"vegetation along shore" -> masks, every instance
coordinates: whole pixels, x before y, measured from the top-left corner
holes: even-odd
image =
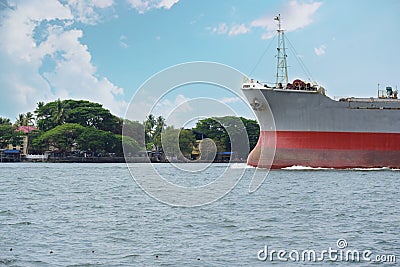
[[[225,161],[230,160],[245,161],[248,153],[247,148],[241,153],[232,154],[230,139],[227,131],[239,134],[245,130],[249,139],[250,150],[256,145],[259,134],[259,124],[254,120],[229,116],[217,118],[208,118],[197,121],[195,128],[187,129],[176,129],[171,125],[166,125],[165,119],[161,116],[148,115],[145,121],[141,122],[124,119],[114,115],[100,104],[82,100],[59,100],[47,103],[39,102],[35,111],[24,114],[19,114],[14,123],[8,118],[0,117],[0,162],[33,161],[62,162],[125,162],[126,158],[131,162],[147,162],[149,157],[154,161],[166,162],[165,154],[177,161],[197,160],[210,159],[206,147],[213,145],[216,151],[212,156],[215,161]],[[170,144],[179,143],[179,151],[169,150]],[[245,129],[240,129],[239,125],[244,125]]]

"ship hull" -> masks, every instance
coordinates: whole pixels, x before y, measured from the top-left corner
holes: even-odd
[[[293,166],[303,166],[329,168],[379,168],[383,167],[396,168],[400,168],[400,134],[390,133],[360,133],[338,132],[315,132],[279,131],[275,132],[265,131],[261,131],[260,139],[256,147],[250,154],[248,158],[248,164],[255,167],[268,168],[283,168]],[[267,150],[275,150],[273,161],[266,159],[260,157],[262,149]],[[276,143],[270,141],[276,139]]]
[[[400,101],[384,101],[377,99],[372,99],[364,101],[335,101],[317,92],[307,92],[265,89],[255,89],[243,89],[246,97],[253,108],[260,124],[261,130],[259,141],[249,156],[247,162],[252,166],[266,168],[282,168],[292,166],[304,166],[330,168],[379,168],[383,167],[400,168]],[[267,151],[274,151],[272,161],[270,158],[272,154]]]

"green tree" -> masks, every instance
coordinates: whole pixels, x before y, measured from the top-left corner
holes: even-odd
[[[161,139],[161,135],[162,131],[166,128],[165,119],[161,116],[155,118],[154,115],[150,114],[146,117],[145,123],[144,121],[145,135],[145,144],[147,149],[149,150],[153,149],[153,145],[158,150],[162,151]]]
[[[128,136],[115,135],[118,140],[117,144],[115,147],[115,153],[117,153],[117,155],[121,155],[121,157],[123,153],[126,156],[133,156],[137,154],[142,148],[142,146],[138,144],[138,142],[132,138]]]
[[[0,124],[0,148],[3,148],[10,144],[14,146],[21,144],[23,134],[17,131],[17,127],[7,124]]]
[[[211,138],[215,143],[219,152],[230,151],[234,153],[233,157],[242,158],[246,158],[250,149],[253,149],[257,142],[259,135],[259,127],[256,121],[240,117],[227,116],[223,117],[217,117],[204,119],[199,121],[193,131],[202,134],[204,138]],[[243,138],[247,135],[247,139]],[[233,147],[234,151],[231,151]]]
[[[55,112],[52,117],[54,125],[61,125],[65,122],[66,118],[66,115],[64,107],[64,103],[59,98],[56,102],[56,108]]]
[[[115,136],[112,133],[99,130],[93,127],[85,127],[84,129],[77,139],[78,146],[81,150],[90,151],[94,153],[99,152],[104,152],[106,151],[110,141],[112,140],[109,140]]]
[[[26,122],[26,126],[33,126],[34,124],[34,114],[30,112],[27,112],[25,115]]]
[[[180,130],[179,139],[179,146],[181,151],[184,156],[190,159],[191,157],[191,152],[192,154],[194,144],[196,140],[194,133],[193,134],[192,130],[186,129],[182,129]]]
[[[173,126],[169,126],[163,131],[161,135],[161,139],[163,147],[164,152],[168,158],[174,158],[178,156],[179,154],[180,149],[179,144],[179,134],[180,130],[178,129],[174,129],[174,127]]]
[[[157,117],[156,122],[154,134],[154,136],[160,135],[165,126],[165,120],[162,116],[158,116],[160,117]]]
[[[217,148],[219,152],[223,151],[227,151],[230,150],[230,141],[228,133],[220,122],[220,118],[208,118],[206,119],[200,120],[196,123],[196,127],[193,130],[198,133],[202,134],[203,139],[204,138],[209,138],[213,140],[217,146]]]
[[[15,123],[16,126],[27,126],[28,124],[27,118],[26,118],[25,114],[21,114],[23,113],[19,114],[17,119]]]
[[[117,134],[121,134],[123,120],[111,114],[109,110],[103,108],[101,104],[91,102],[83,100],[62,100],[58,99],[57,101],[47,103],[44,106],[42,102],[38,102],[38,106],[35,111],[38,128],[44,131],[47,131],[59,125],[66,123],[75,123],[85,127],[88,126],[94,127],[100,130],[109,131]]]
[[[38,109],[42,108],[45,104],[43,101],[39,101],[37,104],[37,109]]]
[[[34,140],[37,147],[39,143],[46,144],[47,149],[51,146],[61,151],[66,152],[70,152],[73,147],[77,142],[77,140],[80,135],[85,129],[82,125],[76,124],[65,123],[45,132],[38,138]]]
[[[187,129],[176,129],[172,126],[168,126],[162,133],[161,137],[162,143],[162,148],[168,157],[175,157],[179,156],[180,152],[181,152],[183,156],[190,160],[191,154],[193,150],[193,146],[195,141],[195,136],[191,130]]]
[[[59,99],[56,101],[50,102],[46,104],[42,102],[38,102],[36,110],[34,112],[36,116],[37,121],[37,125],[39,129],[45,132],[55,127],[64,123],[65,118],[64,109],[62,101]]]
[[[158,116],[156,120],[156,123],[152,139],[153,143],[158,149],[158,150],[162,151],[161,136],[161,134],[165,127],[165,120],[162,116]]]
[[[17,119],[15,123],[16,126],[33,126],[34,124],[34,114],[30,112],[25,113],[27,114],[20,113],[22,114],[19,114]]]
[[[68,111],[68,117],[67,122],[72,123],[77,123],[83,126],[95,127],[97,129],[105,131],[109,131],[115,133],[122,133],[122,120],[111,114],[109,110],[105,109],[100,106],[84,106],[82,107],[76,107]]]
[[[29,140],[28,149],[29,153],[32,154],[42,154],[45,152],[46,148],[46,144],[43,142],[38,140],[41,136],[43,133],[42,131],[38,130],[34,130],[29,132],[29,137],[28,142]]]
[[[12,124],[9,118],[6,118],[0,117],[0,125],[11,125]]]
[[[145,123],[144,121],[145,135],[145,141],[146,145],[151,142],[152,144],[153,140],[154,128],[156,124],[156,120],[154,116],[155,115],[149,114],[146,118]]]
[[[88,151],[91,151],[95,153],[101,152],[102,153],[115,153],[119,155],[123,154],[122,150],[121,137],[120,135],[117,135],[107,131],[99,130],[93,127],[86,127],[76,140],[80,149]]]
[[[124,130],[123,134],[124,136],[128,136],[132,138],[142,145],[145,143],[145,133],[143,124],[137,121],[132,121],[125,119],[124,122]]]

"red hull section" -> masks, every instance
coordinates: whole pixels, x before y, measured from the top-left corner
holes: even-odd
[[[280,131],[274,132],[262,130],[257,146],[250,154],[248,158],[248,165],[265,168],[271,167],[274,168],[281,168],[295,165],[315,167],[338,168],[362,168],[383,167],[400,168],[400,133],[338,132],[322,132],[300,131]],[[261,148],[268,152],[273,150],[276,139],[276,147],[275,156],[272,163],[272,167],[267,165],[272,161],[265,158],[269,155],[265,155],[260,160]]]

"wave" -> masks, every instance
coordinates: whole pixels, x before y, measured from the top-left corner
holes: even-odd
[[[351,168],[339,169],[331,168],[317,167],[303,166],[299,166],[295,165],[293,166],[287,167],[280,169],[283,170],[317,170],[315,171],[322,170],[326,170],[345,171],[400,171],[400,169],[394,169],[389,167],[369,168]]]
[[[293,166],[287,167],[280,169],[283,170],[334,170],[336,169],[330,168],[317,167],[301,166],[295,165]]]
[[[312,167],[308,166],[294,165],[295,166],[285,167],[280,169],[280,170],[299,171],[309,171],[307,170],[314,171],[400,171],[400,169],[394,169],[389,167],[369,168],[351,168],[339,169],[335,168],[319,167]],[[231,170],[232,169],[256,169],[256,167],[251,166],[246,163],[234,163],[230,165]]]
[[[232,163],[230,166],[231,169],[252,169],[256,167],[251,166],[246,163]]]
[[[347,170],[364,171],[399,171],[400,169],[393,169],[389,167],[380,167],[378,168],[357,168],[345,169]]]

